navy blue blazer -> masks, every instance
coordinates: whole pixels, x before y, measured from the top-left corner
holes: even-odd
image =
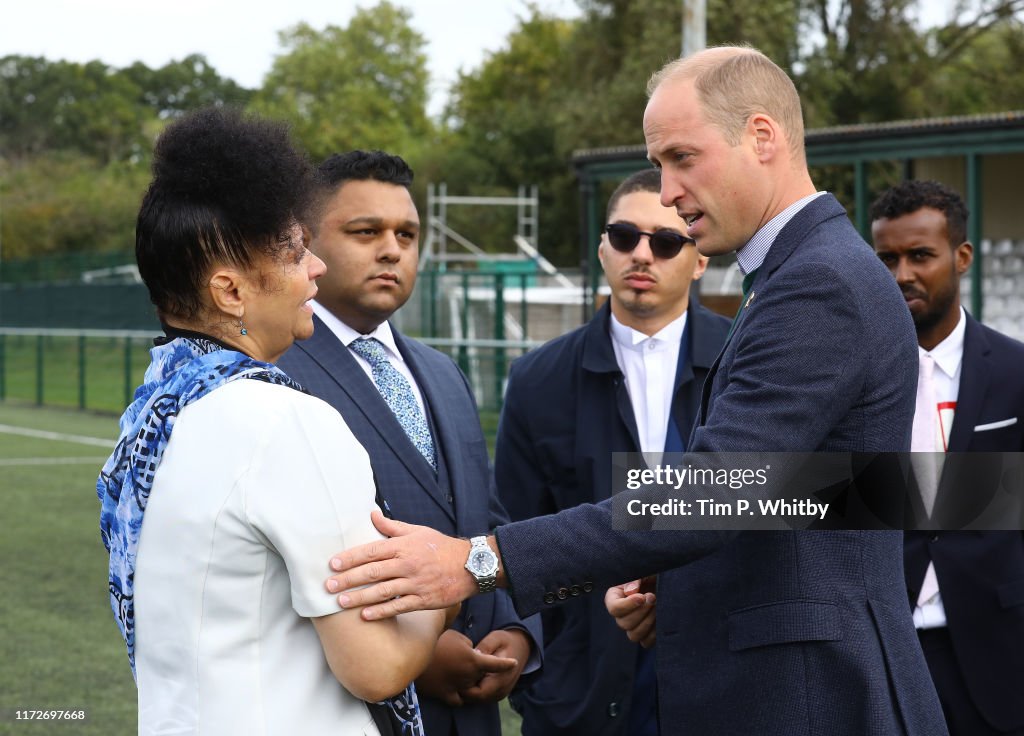
[[[467,537],[486,533],[508,518],[495,493],[486,442],[481,429],[476,403],[465,376],[449,357],[393,330],[397,346],[415,376],[432,420],[436,450],[443,455],[448,482],[445,487],[409,439],[383,398],[351,353],[322,321],[314,316],[314,335],[307,340],[295,343],[276,365],[314,394],[337,409],[369,455],[381,495],[395,519],[432,527],[448,535]],[[476,643],[492,630],[514,627],[525,628],[540,653],[541,642],[540,622],[535,618],[525,623],[516,613],[506,592],[495,595],[479,596],[464,603],[453,627]],[[498,705],[485,703],[452,708],[435,699],[420,696],[426,734],[485,734],[501,734]]]
[[[995,729],[1008,732],[1024,729],[1024,532],[915,532],[906,534],[905,549],[906,582],[912,606],[916,602],[929,561],[934,563],[955,657],[970,696],[978,710]],[[950,452],[1024,452],[1024,345],[978,323],[968,314],[957,404],[949,442]],[[973,490],[953,482],[945,468],[936,499],[935,514],[955,503],[955,498]]]
[[[497,536],[517,610],[526,614],[556,604],[563,591],[603,591],[606,586],[664,570],[658,583],[657,666],[661,725],[666,733],[778,736],[934,736],[948,733],[907,608],[903,579],[902,533],[842,531],[738,532],[619,531],[612,528],[609,501],[498,528]],[[756,276],[736,328],[705,383],[699,421],[687,446],[693,451],[891,451],[909,449],[917,375],[917,343],[912,321],[894,279],[851,225],[842,206],[829,194],[809,202],[780,232]]]
[[[612,493],[612,452],[640,452],[640,444],[632,404],[615,355],[610,334],[610,309],[607,302],[589,323],[521,357],[511,367],[496,447],[495,476],[500,499],[514,521],[609,498]],[[612,736],[626,733],[638,646],[630,642],[608,614],[600,596],[583,596],[543,611],[546,662],[541,678],[512,698],[523,719],[523,736],[578,734],[588,736]],[[689,437],[700,403],[702,385],[727,335],[730,321],[705,309],[694,298],[689,304],[685,339],[678,364],[671,413],[683,437]]]

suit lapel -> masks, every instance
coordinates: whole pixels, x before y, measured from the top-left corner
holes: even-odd
[[[452,509],[440,496],[433,470],[414,446],[372,381],[366,374],[351,352],[324,323],[314,316],[314,334],[310,339],[296,343],[331,379],[350,400],[361,417],[362,423],[371,428],[389,447],[423,488],[444,510],[450,517]],[[417,374],[417,379],[423,391],[423,385]],[[382,493],[386,499],[387,491],[385,487]]]
[[[974,319],[968,315],[966,319],[964,346],[957,402],[949,443],[949,451],[964,451],[968,450],[973,433],[973,429],[979,419],[990,379],[991,369],[989,356],[991,348],[981,329]]]
[[[585,372],[599,376],[614,374],[612,381],[614,386],[616,411],[631,440],[633,448],[639,451],[640,445],[637,425],[625,380],[615,356],[610,329],[610,305],[606,302],[596,316],[588,323],[583,350],[582,366]],[[594,410],[601,410],[597,402],[581,402],[578,407],[578,428],[600,427],[607,421],[606,417],[594,416]],[[581,438],[586,436],[587,432],[578,432],[577,436]]]
[[[990,379],[991,369],[989,356],[991,348],[978,324],[968,314],[966,321],[963,352],[955,413],[947,451],[955,453],[968,451],[973,435],[973,430],[979,419]],[[956,455],[947,458],[940,478],[932,519],[944,520],[951,514],[955,516],[956,512],[951,504],[955,505],[958,486],[963,487],[958,480]]]
[[[826,193],[810,201],[785,224],[772,243],[751,287],[751,292],[755,293],[760,289],[770,288],[767,282],[771,276],[788,258],[805,239],[813,228],[829,220],[846,216],[846,211],[833,195]],[[706,423],[714,380],[721,366],[722,358],[742,328],[743,316],[741,316],[730,336],[726,341],[710,369],[703,388],[699,415],[694,430]],[[749,301],[740,307],[744,313],[748,304],[757,303]]]

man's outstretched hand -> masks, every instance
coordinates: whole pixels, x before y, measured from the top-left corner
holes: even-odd
[[[371,515],[371,521],[382,534],[391,537],[346,550],[330,558],[330,568],[338,572],[326,581],[327,590],[333,593],[341,591],[337,598],[339,605],[347,609],[364,607],[360,615],[366,620],[380,619],[415,610],[447,608],[478,593],[476,581],[465,568],[470,548],[470,541],[446,536],[428,527],[413,525],[390,519],[375,509]],[[356,590],[351,588],[369,586]]]

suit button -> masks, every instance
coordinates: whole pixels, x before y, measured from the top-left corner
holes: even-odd
[[[550,592],[546,592],[543,598],[544,603],[549,605],[554,603],[556,599],[554,594]]]
[[[449,493],[446,498],[447,501],[450,505],[454,503],[454,499],[453,495]]]
[[[565,600],[568,596],[569,592],[568,589],[563,587],[557,591],[557,596],[559,600]]]
[[[613,718],[617,717],[619,714],[619,704],[616,702],[611,702],[608,706],[607,711],[609,716]]]
[[[583,591],[583,592],[588,593],[592,591],[594,586],[593,587],[593,583],[588,581],[584,583],[582,587]]]
[[[933,543],[939,541],[939,534],[937,533],[933,533],[929,538],[929,542]]]
[[[474,619],[473,615],[469,615],[466,620],[466,628],[468,629],[472,629],[474,625]]]
[[[576,585],[572,585],[569,589],[570,595],[575,597],[580,595],[582,591],[581,590],[580,586]]]

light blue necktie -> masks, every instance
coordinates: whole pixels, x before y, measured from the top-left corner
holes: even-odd
[[[374,338],[361,338],[353,342],[348,346],[370,364],[374,383],[412,443],[434,469],[437,469],[434,445],[425,416],[416,400],[409,382],[389,361],[382,343]]]

